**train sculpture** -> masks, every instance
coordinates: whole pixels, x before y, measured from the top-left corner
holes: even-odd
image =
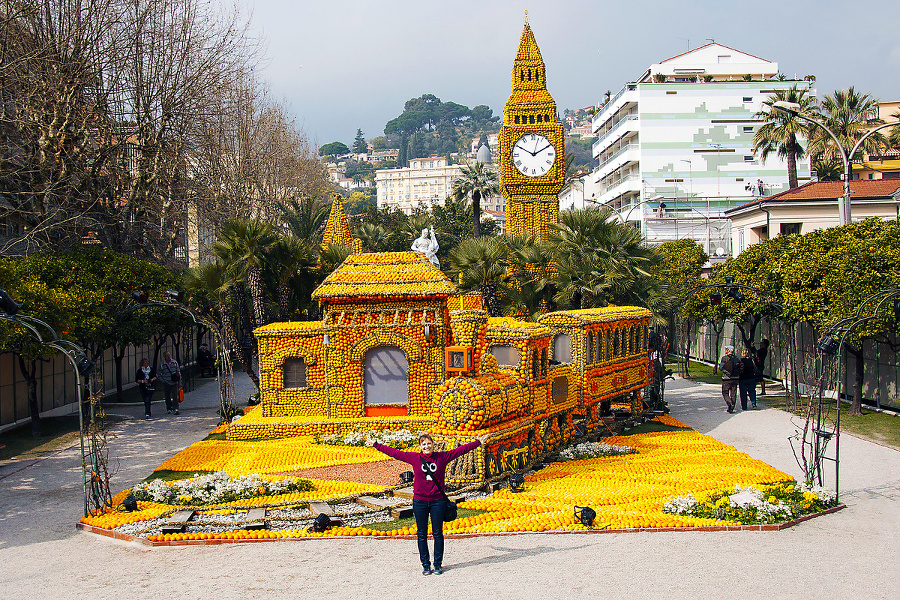
[[[454,284],[420,252],[353,254],[316,289],[312,297],[321,303],[323,317],[320,321],[274,323],[258,328],[261,410],[230,424],[228,439],[251,439],[330,434],[373,429],[406,429],[431,432],[439,449],[453,448],[488,430],[493,434],[487,444],[450,464],[446,477],[454,484],[473,483],[521,468],[577,437],[610,434],[615,424],[613,408],[632,414],[641,412],[652,379],[649,342],[650,311],[637,307],[614,307],[548,312],[532,323],[508,317],[489,317],[478,294],[460,294]]]

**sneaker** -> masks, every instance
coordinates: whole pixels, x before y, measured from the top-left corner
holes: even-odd
[[[752,409],[757,409],[757,404],[755,403],[752,404]]]
[[[174,410],[174,415],[178,415],[180,414],[179,410],[175,409],[177,410]]]
[[[433,572],[436,574],[443,574],[444,571],[442,567],[440,566],[435,566]]]
[[[146,414],[144,418],[146,420],[147,420],[151,419],[151,415],[150,414]]]
[[[729,407],[725,410],[729,413],[733,413],[733,408],[731,407]]]
[[[167,410],[167,414],[172,414],[172,411],[168,409]]]
[[[431,574],[432,572],[431,568],[426,566],[426,567],[423,568],[423,576],[427,576]]]

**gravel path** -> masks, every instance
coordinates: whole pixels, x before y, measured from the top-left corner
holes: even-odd
[[[849,508],[780,532],[685,532],[582,535],[520,535],[448,540],[444,575],[422,578],[413,541],[359,538],[153,549],[75,531],[74,524],[80,516],[81,496],[77,445],[39,461],[15,461],[0,466],[0,596],[51,598],[260,598],[446,598],[537,599],[614,597],[618,600],[654,598],[675,599],[720,598],[761,599],[898,598],[900,535],[900,452],[846,435],[841,437],[841,498]],[[728,415],[716,386],[677,381],[667,390],[673,416],[697,429],[794,475],[800,475],[786,438],[794,431],[788,414],[771,409]],[[114,484],[120,490],[145,476],[162,460],[200,438],[215,424],[215,387],[207,385],[190,394],[179,417],[127,421],[117,427],[111,451],[120,461]],[[249,395],[250,383],[242,378],[239,398]],[[137,416],[139,407],[111,411]]]

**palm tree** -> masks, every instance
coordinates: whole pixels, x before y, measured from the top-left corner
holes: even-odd
[[[370,252],[379,252],[384,251],[388,248],[390,241],[390,234],[387,229],[379,225],[374,225],[370,223],[361,223],[353,229],[353,237],[360,240],[365,248]]]
[[[349,256],[353,254],[353,246],[338,244],[330,244],[319,251],[319,260],[320,274],[324,277],[331,273],[341,265]]]
[[[220,234],[219,239],[213,246],[214,253],[227,265],[235,269],[235,273],[245,272],[254,311],[254,326],[265,324],[265,297],[262,279],[262,262],[268,249],[278,238],[273,226],[258,219],[247,220],[243,219],[234,219],[225,224]]]
[[[494,196],[500,194],[498,173],[486,168],[484,163],[477,162],[473,165],[462,165],[460,171],[460,176],[454,180],[452,188],[452,195],[457,201],[471,197],[473,209],[473,238],[480,238],[480,221],[481,215],[480,202],[482,198]]]
[[[823,159],[820,159],[813,162],[812,167],[817,173],[817,180],[822,182],[833,181],[841,181],[844,173],[843,164],[839,161],[827,161]]]
[[[299,240],[311,240],[320,233],[320,229],[328,217],[331,206],[318,199],[304,197],[299,199],[292,198],[285,203],[279,202],[277,206],[281,217],[291,234]]]
[[[784,101],[800,105],[800,112],[808,112],[814,105],[814,100],[807,95],[807,90],[792,86],[791,88],[776,90],[774,95],[762,102],[769,110],[757,112],[755,116],[765,122],[757,129],[753,139],[753,150],[763,163],[771,153],[775,152],[779,157],[787,160],[789,181],[790,189],[798,187],[797,168],[797,161],[805,155],[804,147],[800,143],[798,137],[808,137],[806,123],[797,116],[772,109],[775,102]]]
[[[859,94],[852,85],[848,90],[837,90],[831,95],[826,95],[821,105],[821,120],[837,137],[845,153],[849,154],[853,147],[866,133],[870,125],[882,122],[877,118],[878,110],[878,101],[867,94]],[[841,157],[832,137],[820,127],[810,124],[810,141],[807,150],[811,156],[823,158],[827,161],[840,161]],[[860,150],[867,153],[875,153],[888,142],[880,132],[867,137]],[[855,157],[847,156],[850,161]]]
[[[525,314],[534,320],[539,315],[553,309],[553,298],[557,290],[557,269],[553,262],[553,252],[550,245],[526,234],[508,235],[502,238],[508,250],[508,278],[512,280],[510,285],[507,285],[502,299],[512,314]]]
[[[651,278],[651,269],[657,260],[654,251],[646,245],[640,232],[618,220],[614,212],[607,208],[597,209],[566,210],[560,214],[560,222],[552,225],[551,243],[555,245],[555,264],[559,272],[556,299],[559,303],[572,304],[577,298],[581,308],[601,306],[611,303],[650,306],[650,300],[640,295],[639,290],[651,289],[645,280]]]
[[[900,111],[898,111],[891,116],[898,121],[898,125],[891,128],[890,133],[888,140],[888,146],[891,148],[900,148]]]
[[[277,283],[277,292],[280,320],[289,320],[290,315],[291,281],[302,271],[307,271],[315,265],[312,248],[304,241],[293,237],[283,236],[273,243],[265,257],[266,271],[272,275]]]
[[[502,241],[494,237],[473,239],[469,238],[460,243],[450,254],[450,271],[458,278],[460,290],[480,290],[489,316],[500,316],[499,291],[503,284],[503,278],[506,272],[507,250]]]
[[[232,284],[227,266],[223,262],[218,261],[200,265],[189,269],[185,272],[184,283],[186,289],[199,292],[210,299],[214,303],[220,319],[225,338],[224,342],[226,347],[222,349],[227,357],[230,353],[230,349],[238,348],[242,350],[238,355],[244,369],[255,385],[259,388],[259,379],[253,368],[250,353],[243,351],[237,340],[233,312],[229,305],[229,291]]]

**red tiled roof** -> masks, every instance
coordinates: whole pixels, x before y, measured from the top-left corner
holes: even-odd
[[[810,182],[793,189],[747,203],[726,212],[764,203],[816,200],[835,200],[843,195],[843,181],[834,182]],[[896,193],[900,190],[900,179],[883,179],[879,180],[854,180],[850,181],[851,199],[858,200],[864,199],[887,198]]]

